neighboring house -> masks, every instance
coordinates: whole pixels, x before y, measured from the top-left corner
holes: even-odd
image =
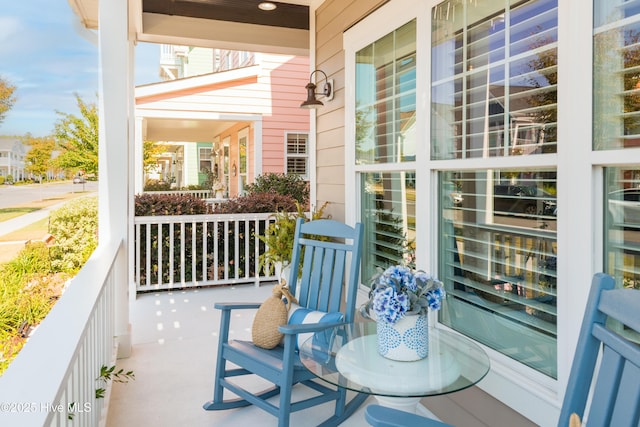
[[[22,181],[25,177],[25,163],[26,147],[18,138],[8,137],[0,137],[0,176],[11,176],[14,181]]]
[[[72,0],[71,5],[85,26],[100,29],[101,76],[100,205],[100,237],[99,256],[111,241],[120,246],[114,259],[93,258],[92,268],[116,265],[116,300],[107,314],[114,317],[119,355],[130,353],[128,306],[131,283],[132,221],[133,170],[140,164],[137,148],[156,116],[165,122],[164,137],[146,134],[146,138],[202,141],[199,134],[189,139],[185,127],[173,136],[173,121],[241,122],[228,136],[239,135],[245,125],[249,135],[268,119],[239,102],[232,113],[210,113],[213,100],[228,89],[214,75],[192,78],[198,90],[218,90],[199,98],[180,80],[140,88],[136,96],[131,85],[135,42],[173,43],[311,57],[310,70],[321,69],[335,82],[335,98],[311,115],[310,168],[312,203],[330,202],[328,214],[347,223],[364,222],[366,232],[362,276],[364,296],[372,268],[384,261],[397,262],[402,235],[415,236],[415,264],[443,279],[449,298],[436,326],[454,329],[482,344],[491,358],[491,371],[478,387],[495,398],[476,401],[455,395],[429,399],[434,408],[448,407],[450,412],[499,417],[502,403],[540,426],[556,425],[593,272],[604,271],[614,275],[618,286],[639,286],[638,202],[625,191],[640,187],[640,105],[637,101],[640,11],[635,1],[511,0],[395,0],[301,1],[277,3],[286,16],[271,20],[255,8],[228,13],[225,25],[208,20],[224,5],[212,2],[174,2],[170,0]],[[535,209],[514,213],[496,209],[494,189],[506,183],[523,187],[509,196],[537,201]],[[233,71],[232,84],[259,79],[252,67]],[[263,161],[262,171],[269,170],[265,137],[252,157]],[[224,148],[224,133],[210,130],[207,139],[219,136]],[[248,179],[260,169],[248,163]],[[134,115],[134,97],[138,111],[149,108],[147,114]],[[550,196],[559,208],[547,211]],[[291,98],[304,95],[291,87]],[[268,159],[282,159],[282,149]],[[278,107],[265,99],[263,108]]]
[[[136,135],[136,144],[148,139],[167,145],[169,152],[158,159],[158,174],[161,179],[172,181],[178,187],[202,184],[207,178],[207,172],[211,170],[226,187],[226,196],[234,196],[242,193],[245,186],[263,172],[297,173],[308,179],[308,153],[309,111],[298,108],[304,93],[301,89],[308,79],[308,58],[300,56],[250,53],[210,49],[209,57],[198,62],[203,65],[184,71],[184,65],[197,63],[195,59],[205,57],[205,50],[179,47],[173,51],[182,62],[169,70],[168,65],[161,68],[184,78],[136,87],[136,118],[140,123],[141,133]],[[202,75],[210,58],[218,71]],[[163,62],[171,63],[167,53]],[[143,190],[137,186],[136,192]]]

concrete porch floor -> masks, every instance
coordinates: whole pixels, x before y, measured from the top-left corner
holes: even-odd
[[[205,411],[201,406],[212,398],[218,328],[220,316],[213,306],[216,301],[242,301],[261,302],[271,295],[272,284],[257,288],[249,284],[201,289],[143,294],[136,299],[131,310],[132,338],[133,342],[131,357],[117,361],[117,367],[135,371],[135,380],[127,383],[113,383],[107,421],[109,427],[138,427],[149,425],[156,427],[245,426],[277,426],[277,418],[255,407],[250,407],[221,411]],[[332,414],[332,403],[327,404],[294,413],[291,417],[291,426],[316,426]],[[255,311],[251,310],[236,316],[232,321],[232,338],[250,339],[252,322]],[[346,427],[367,426],[363,412],[364,406],[375,399],[371,397],[351,418],[341,425]],[[308,388],[301,386],[297,393],[305,393]]]

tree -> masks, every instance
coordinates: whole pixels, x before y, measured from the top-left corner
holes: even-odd
[[[0,78],[0,123],[3,122],[8,112],[13,106],[17,98],[13,96],[16,88],[15,86],[10,84],[6,79]]]
[[[39,177],[40,182],[42,177],[45,176],[52,166],[52,153],[55,147],[55,142],[52,137],[38,138],[33,138],[31,137],[24,140],[25,144],[29,145],[30,148],[25,157],[26,167],[25,165],[25,170],[35,176]]]
[[[92,174],[97,175],[98,171],[98,148],[99,144],[98,121],[98,112],[96,103],[86,103],[76,94],[77,103],[81,116],[79,117],[69,113],[55,112],[62,117],[55,123],[55,137],[61,153],[57,160],[58,165],[64,169],[78,171],[82,170],[87,174]]]
[[[157,158],[167,151],[167,146],[165,145],[159,144],[153,141],[143,141],[143,167],[144,171],[148,173],[153,171],[157,166]]]

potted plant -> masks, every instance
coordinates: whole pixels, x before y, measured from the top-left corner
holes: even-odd
[[[294,240],[296,221],[299,218],[308,218],[301,204],[296,201],[297,212],[288,212],[282,211],[274,214],[275,221],[269,224],[263,236],[259,236],[259,239],[266,244],[265,250],[259,257],[259,266],[264,270],[266,274],[272,274],[274,267],[276,276],[280,279],[283,270],[291,261]],[[312,220],[324,218],[324,210],[327,204],[326,202],[318,209],[313,211],[311,215]]]
[[[226,187],[224,183],[219,181],[215,181],[212,186],[212,189],[215,195],[215,198],[220,199],[224,197],[223,193]]]
[[[393,360],[406,361],[420,360],[428,355],[428,310],[439,310],[445,295],[442,282],[424,271],[412,269],[403,265],[396,265],[388,268],[373,278],[369,300],[365,305],[363,312],[366,316],[372,310],[377,324],[378,346],[378,351],[382,356]]]

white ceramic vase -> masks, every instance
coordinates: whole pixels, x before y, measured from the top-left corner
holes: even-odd
[[[378,350],[379,354],[386,358],[398,361],[414,361],[422,359],[428,356],[428,316],[425,314],[404,316],[395,323],[389,323],[383,320],[377,320],[377,328]]]

